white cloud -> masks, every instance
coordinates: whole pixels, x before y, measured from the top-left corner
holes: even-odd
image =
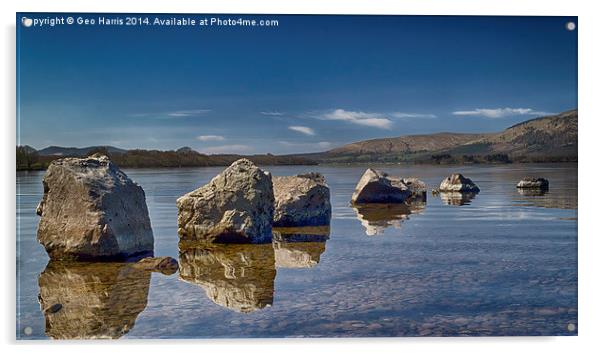
[[[237,144],[232,145],[227,145],[211,147],[206,148],[201,150],[201,153],[210,154],[249,154],[253,153],[253,148],[247,145]]]
[[[313,129],[309,127],[303,126],[289,126],[288,128],[293,131],[299,132],[303,134],[311,136],[315,135],[315,133]]]
[[[167,116],[177,118],[186,117],[199,116],[211,111],[208,109],[196,109],[194,110],[182,110],[170,112],[167,113]]]
[[[313,148],[315,149],[316,147],[323,148],[328,148],[332,147],[332,142],[322,141],[315,143],[298,143],[286,141],[279,141],[280,144],[284,146],[291,147],[296,147]]]
[[[261,114],[268,116],[280,116],[284,115],[283,113],[275,111],[262,111]]]
[[[425,118],[429,119],[438,117],[434,114],[413,113],[398,112],[394,112],[389,115],[394,118],[398,118],[402,119],[407,118]]]
[[[201,136],[197,136],[197,140],[204,142],[219,141],[224,141],[225,139],[225,137],[217,135],[199,135]]]
[[[477,116],[494,119],[522,115],[535,116],[539,116],[552,115],[550,113],[539,111],[534,110],[530,108],[510,108],[494,108],[493,109],[479,108],[473,110],[463,111],[455,111],[451,114],[459,116]]]
[[[337,109],[329,113],[321,115],[321,118],[325,120],[333,120],[344,121],[359,125],[373,127],[383,129],[391,129],[393,122],[383,115],[379,113],[368,113],[362,112],[348,111],[341,109]]]

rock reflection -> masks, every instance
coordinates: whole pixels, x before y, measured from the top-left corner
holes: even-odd
[[[277,268],[311,268],[315,266],[319,263],[321,254],[326,250],[326,242],[330,234],[330,226],[324,227],[281,228],[274,228],[273,235],[273,246],[275,254],[275,262]]]
[[[269,306],[273,303],[274,289],[274,282],[276,274],[274,252],[271,244],[215,244],[179,242],[180,279],[201,286],[212,301],[219,305],[238,312],[249,313]]]
[[[39,277],[39,302],[45,317],[46,327],[46,335],[55,339],[80,339],[119,338],[128,332],[133,327],[137,317],[146,307],[151,276],[150,272],[138,269],[133,264],[119,263],[85,263],[50,261]]]
[[[443,203],[447,205],[457,206],[461,206],[470,204],[472,200],[476,197],[477,193],[467,192],[441,192],[439,195]]]
[[[528,196],[526,197],[533,196],[543,196],[548,193],[548,189],[539,189],[533,188],[529,189],[525,188],[517,188],[518,193],[522,195],[523,196]]]
[[[423,202],[416,202],[409,205],[405,204],[374,204],[356,205],[352,206],[356,212],[357,217],[365,229],[365,233],[370,236],[379,235],[384,233],[385,229],[391,226],[400,230],[402,222],[408,219],[410,214],[421,213],[423,212],[426,204]]]

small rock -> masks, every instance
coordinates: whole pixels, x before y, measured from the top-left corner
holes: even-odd
[[[291,227],[320,226],[330,224],[331,215],[330,192],[329,188],[321,174],[315,173],[294,176],[272,177],[275,202],[273,227]]]
[[[137,268],[148,271],[159,272],[166,275],[170,275],[176,273],[178,270],[178,261],[171,257],[148,257],[140,260],[134,264]]]
[[[48,314],[52,314],[57,312],[61,310],[63,306],[59,303],[55,303],[44,310],[44,312]]]
[[[217,243],[261,243],[272,242],[272,225],[274,210],[274,199],[272,179],[270,174],[260,169],[247,159],[239,159],[214,178],[207,184],[177,199],[178,215],[178,233],[182,240],[198,240]]]
[[[536,189],[547,190],[549,187],[549,181],[546,179],[542,178],[538,178],[526,177],[528,178],[524,178],[517,183],[516,187],[520,189]]]
[[[386,173],[370,168],[364,172],[357,185],[351,199],[353,204],[374,203],[404,203],[407,199],[411,197],[411,192],[401,179],[388,177]]]
[[[427,184],[421,180],[417,178],[411,177],[413,178],[402,178],[401,180],[405,186],[409,189],[411,193],[411,197],[410,197],[412,201],[426,202],[427,198]]]
[[[467,192],[478,193],[480,190],[476,184],[470,179],[465,177],[461,174],[455,173],[449,176],[442,181],[439,187],[439,192]]]

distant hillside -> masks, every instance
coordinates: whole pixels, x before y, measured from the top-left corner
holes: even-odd
[[[324,152],[300,155],[324,163],[392,162],[441,163],[505,163],[510,162],[577,161],[577,129],[578,113],[576,109],[561,114],[533,119],[514,125],[499,133],[477,134],[441,133],[426,135],[414,135],[368,140],[350,144]]]
[[[85,156],[89,155],[91,151],[98,150],[105,150],[111,153],[123,153],[127,152],[127,150],[114,147],[110,146],[93,146],[81,148],[73,147],[50,146],[40,150],[36,152],[41,156]]]
[[[148,168],[167,167],[171,168],[190,167],[227,166],[238,159],[247,158],[259,165],[314,165],[318,163],[305,157],[285,156],[276,156],[271,154],[246,156],[238,155],[208,155],[202,154],[187,147],[183,147],[175,151],[143,150],[139,149],[131,150],[124,150],[113,147],[105,147],[101,146],[81,148],[66,148],[54,146],[38,151],[29,146],[17,146],[16,170],[45,170],[53,160],[60,158],[85,156],[98,152],[108,155],[115,164],[122,168]],[[42,154],[42,150],[46,152],[52,154]]]

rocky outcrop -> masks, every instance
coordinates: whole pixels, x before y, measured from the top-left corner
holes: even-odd
[[[175,273],[178,269],[178,261],[170,257],[148,257],[140,260],[132,265],[135,267],[142,270],[155,272],[159,272],[165,275],[170,275]]]
[[[476,184],[470,179],[465,177],[461,174],[455,173],[449,176],[442,181],[439,187],[439,192],[467,192],[478,193],[480,190]]]
[[[403,203],[411,196],[411,192],[401,179],[388,177],[386,173],[370,168],[364,172],[357,185],[351,199],[353,204],[380,203]]]
[[[330,224],[331,213],[330,194],[329,188],[321,174],[313,173],[294,176],[272,177],[275,201],[273,227],[289,227],[318,226]]]
[[[212,244],[208,245],[180,242],[179,246],[180,278],[184,281],[198,285],[204,289],[208,297],[215,303],[234,311],[246,313],[255,311],[272,305],[274,296],[274,282],[276,274],[274,252],[271,244]]]
[[[38,228],[38,240],[44,247],[52,259],[78,259],[121,258],[143,253],[152,253],[154,240],[143,189],[131,180],[104,155],[96,154],[86,158],[68,158],[56,160],[51,163],[43,179],[44,195],[36,210],[41,217]]]
[[[528,177],[521,180],[517,183],[516,187],[520,189],[536,189],[545,190],[549,189],[549,182],[548,180],[543,178],[538,178]]]
[[[177,199],[178,215],[178,232],[182,240],[199,240],[218,243],[260,243],[271,242],[272,236],[272,225],[274,210],[274,198],[271,174],[261,170],[250,161],[246,159],[239,159],[214,178],[207,184]]]
[[[401,229],[401,224],[408,219],[411,214],[419,213],[423,212],[425,205],[420,203],[416,204],[378,204],[356,205],[353,206],[357,217],[361,223],[365,230],[366,235],[371,236],[383,234],[387,228],[392,226],[397,229]]]
[[[83,339],[118,338],[129,332],[134,325],[138,315],[146,308],[151,276],[150,272],[139,269],[129,263],[98,263],[59,261],[51,260],[39,278],[39,303],[45,318],[46,335],[55,339]]]

